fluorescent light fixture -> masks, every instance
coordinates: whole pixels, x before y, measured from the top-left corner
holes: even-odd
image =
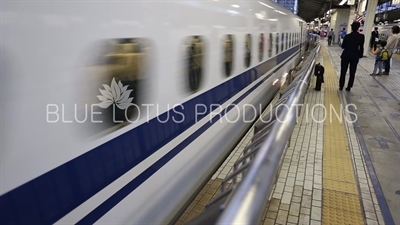
[[[274,8],[262,2],[259,1],[257,2],[269,8],[274,9]]]
[[[232,7],[237,8],[241,7],[238,5],[232,5]]]
[[[278,19],[267,19],[270,21],[278,21]]]
[[[287,77],[288,73],[286,73],[282,76],[285,78]]]
[[[276,79],[273,83],[272,85],[275,85],[278,81],[279,83],[279,79]]]
[[[348,0],[343,0],[338,4],[340,5],[344,5],[347,1]]]

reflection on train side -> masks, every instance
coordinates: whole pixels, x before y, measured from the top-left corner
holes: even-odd
[[[144,83],[148,76],[148,68],[147,68],[150,49],[148,40],[139,38],[127,38],[125,39],[109,40],[105,41],[104,46],[95,51],[101,52],[94,63],[86,68],[92,73],[86,75],[91,76],[91,87],[89,95],[98,98],[94,100],[92,97],[90,102],[99,104],[100,108],[95,110],[102,113],[94,116],[94,120],[98,121],[102,121],[102,126],[101,130],[116,126],[127,125],[146,115],[140,115],[139,111],[143,102]]]
[[[245,67],[248,68],[250,66],[251,62],[251,48],[252,50],[251,34],[247,34],[246,36],[245,43]]]
[[[186,69],[188,77],[189,89],[190,92],[197,92],[199,89],[201,82],[202,78],[203,66],[203,39],[199,36],[193,36],[189,38],[188,42],[185,47],[186,47],[187,56],[187,67]]]
[[[224,43],[224,53],[225,51],[224,61],[225,73],[226,77],[229,77],[231,75],[233,66],[233,41],[232,36],[231,34],[227,34]]]
[[[261,62],[263,60],[264,48],[264,36],[261,32],[260,36],[259,45],[259,61]]]
[[[286,33],[286,42],[285,40],[286,46],[285,48],[286,50],[289,49],[290,45],[289,40],[289,35],[290,34]]]
[[[273,40],[273,36],[271,32],[269,35],[269,37],[268,42],[269,40],[268,49],[268,57],[271,58],[272,56],[272,52]]]

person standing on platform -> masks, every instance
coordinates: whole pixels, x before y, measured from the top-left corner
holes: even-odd
[[[343,40],[345,37],[347,33],[345,28],[343,28],[343,29],[340,33],[339,41],[339,45],[342,46]]]
[[[385,47],[387,42],[383,40],[380,44],[382,46],[371,53],[377,56],[375,56],[375,63],[374,68],[372,74],[369,75],[373,76],[380,76],[383,68],[386,62],[387,59],[388,61],[388,51],[385,49]],[[384,52],[385,50],[387,51],[385,52]],[[379,73],[376,73],[377,72]]]
[[[400,41],[400,30],[399,26],[396,25],[392,27],[392,31],[393,35],[388,38],[386,48],[389,52],[390,56],[388,60],[386,61],[385,66],[385,72],[382,74],[385,75],[389,75],[390,69],[392,63],[392,59],[391,57],[393,53],[397,50],[397,46]]]
[[[374,31],[372,31],[371,36],[370,43],[370,47],[371,51],[376,51],[377,47],[377,45],[379,42],[379,36],[378,27],[375,27]]]
[[[332,43],[332,41],[334,33],[333,29],[331,29],[328,34],[328,45],[331,45]]]
[[[352,32],[344,37],[342,45],[342,49],[344,49],[341,55],[341,70],[339,84],[339,90],[342,90],[345,84],[345,76],[350,64],[350,76],[346,90],[350,91],[353,86],[356,71],[359,60],[363,57],[364,47],[363,47],[365,40],[365,36],[359,33],[358,30],[360,26],[360,22],[354,21],[351,25]]]

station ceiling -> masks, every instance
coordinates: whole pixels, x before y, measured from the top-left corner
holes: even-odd
[[[325,13],[329,10],[331,2],[332,1],[332,9],[339,8],[346,8],[350,7],[346,5],[340,6],[339,7],[339,2],[340,4],[341,0],[298,0],[298,15],[306,21],[308,22],[312,21],[316,18],[318,18],[323,17]],[[378,0],[378,5],[382,4],[386,2],[388,2],[391,0]],[[358,4],[358,0],[356,0],[355,4]]]

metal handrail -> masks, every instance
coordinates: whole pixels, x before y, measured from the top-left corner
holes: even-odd
[[[301,78],[286,103],[288,107],[284,107],[279,116],[282,120],[274,124],[266,140],[261,146],[246,172],[246,175],[234,190],[232,197],[216,224],[226,225],[229,224],[257,224],[261,221],[267,202],[265,199],[268,199],[274,185],[274,180],[279,170],[279,166],[283,155],[295,126],[298,113],[298,105],[302,103],[306,92],[308,88],[308,83],[312,73],[315,62],[316,55],[319,51],[320,45],[313,52],[312,59],[310,59],[311,64],[304,74],[300,74]]]

